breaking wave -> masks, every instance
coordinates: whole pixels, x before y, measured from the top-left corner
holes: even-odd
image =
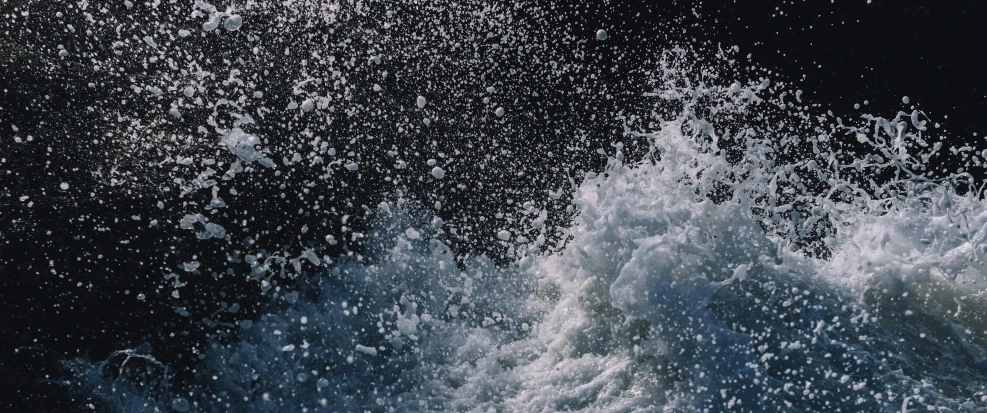
[[[282,254],[229,252],[229,260],[251,268],[238,276],[265,292],[259,313],[219,320],[215,314],[237,314],[241,306],[224,302],[200,325],[229,332],[194,350],[195,370],[191,379],[173,385],[167,367],[142,348],[122,350],[102,362],[72,361],[74,388],[97,395],[104,409],[126,411],[590,411],[609,412],[662,411],[984,411],[987,407],[987,296],[987,207],[969,175],[959,172],[937,177],[930,172],[930,157],[943,148],[920,111],[901,112],[890,118],[866,115],[848,122],[802,102],[801,93],[782,82],[749,78],[733,64],[734,50],[719,50],[713,59],[685,46],[657,50],[635,105],[618,111],[622,127],[598,153],[605,165],[593,172],[565,170],[569,187],[538,187],[504,204],[509,213],[484,233],[458,231],[440,216],[446,198],[410,197],[399,189],[365,212],[375,227],[362,239],[366,249],[331,256],[321,248],[337,239]],[[241,173],[259,173],[282,164],[302,169],[331,168],[356,172],[378,167],[406,168],[401,156],[376,164],[354,155],[332,161],[334,148],[276,154],[248,130],[261,119],[239,112],[228,126],[213,125],[230,166],[220,182],[210,167],[182,191],[212,191],[208,209],[224,207],[217,188]],[[223,227],[201,214],[188,212],[174,221],[203,241],[241,236],[234,219]],[[251,21],[198,1],[204,30],[235,30]],[[300,91],[287,108],[301,114],[328,110],[337,100]],[[457,165],[432,159],[416,173],[428,179],[449,180]],[[548,224],[550,205],[567,205],[572,218],[557,230]],[[462,251],[452,245],[465,235],[489,240],[490,250]],[[488,121],[504,117],[505,108],[484,102]],[[980,162],[972,148],[946,148]],[[179,275],[166,275],[178,299]],[[180,267],[192,274],[200,264],[191,259]],[[433,103],[419,95],[413,102],[420,110]],[[439,122],[436,116],[414,120],[415,125]]]

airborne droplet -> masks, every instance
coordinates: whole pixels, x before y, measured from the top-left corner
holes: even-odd
[[[242,23],[242,16],[238,15],[231,15],[226,18],[223,24],[224,28],[229,31],[236,31],[241,27]]]
[[[431,172],[432,176],[436,178],[437,179],[441,179],[445,176],[445,172],[441,167],[437,166],[435,166],[432,170]]]

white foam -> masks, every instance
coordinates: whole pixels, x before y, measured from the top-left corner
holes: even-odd
[[[544,232],[529,246],[527,237],[544,228],[548,213],[534,202],[520,202],[528,227],[505,212],[496,213],[497,231],[488,235],[511,263],[499,266],[482,256],[458,259],[439,238],[447,229],[429,208],[412,217],[403,199],[378,204],[379,222],[366,241],[367,251],[321,260],[310,245],[299,255],[247,254],[244,259],[272,303],[257,319],[240,321],[239,338],[203,349],[193,389],[180,389],[205,411],[423,411],[814,411],[964,410],[983,409],[987,368],[986,276],[987,206],[975,195],[958,196],[949,186],[916,177],[874,184],[868,190],[842,172],[851,168],[876,176],[892,168],[905,176],[923,162],[923,122],[906,112],[891,120],[865,116],[861,124],[820,136],[826,129],[786,124],[777,135],[800,139],[796,146],[813,149],[785,164],[784,143],[772,141],[774,120],[759,116],[782,106],[772,92],[786,86],[765,79],[727,80],[724,75],[686,65],[692,57],[675,51],[660,63],[653,98],[681,109],[644,128],[623,131],[644,153],[639,163],[626,164],[624,143],[613,143],[606,167],[577,184],[567,211],[578,210],[560,254],[539,254]],[[223,145],[243,163],[267,162],[258,137],[236,128],[221,132]],[[267,274],[278,260],[290,262],[301,273],[305,260],[317,267],[304,286],[292,291]],[[201,214],[189,213],[178,222],[201,239],[225,238],[225,231]],[[856,141],[873,149],[867,164],[824,145],[838,138]],[[341,159],[332,164],[359,171],[359,163]],[[432,159],[432,177],[441,180],[446,172]],[[551,200],[562,199],[562,190],[551,190]],[[181,266],[194,273],[198,261]]]
[[[355,348],[356,351],[367,355],[373,356],[377,356],[378,354],[376,349],[358,344]]]
[[[224,146],[241,160],[249,164],[255,161],[267,167],[273,166],[273,161],[266,157],[258,147],[261,143],[259,138],[255,135],[247,133],[238,127],[231,130],[222,132],[223,137],[222,142]]]

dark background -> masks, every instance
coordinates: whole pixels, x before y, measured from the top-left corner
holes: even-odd
[[[740,56],[758,66],[766,77],[786,81],[805,91],[803,99],[846,119],[863,112],[889,117],[914,105],[943,126],[936,132],[951,142],[987,148],[974,134],[981,130],[980,114],[987,110],[987,60],[984,56],[987,7],[978,1],[790,1],[786,2],[714,1],[643,2],[569,3],[559,8],[566,21],[561,29],[590,36],[598,28],[607,28],[612,39],[598,47],[601,55],[646,52],[662,45],[648,39],[663,38],[670,42],[739,46]],[[61,208],[90,208],[42,198],[33,199],[46,214],[30,215],[0,211],[0,274],[4,287],[0,291],[0,352],[0,410],[63,411],[78,404],[57,385],[40,379],[58,375],[57,361],[86,353],[99,360],[121,343],[136,343],[146,336],[157,334],[175,317],[165,301],[151,306],[105,299],[141,279],[159,278],[153,263],[141,261],[166,247],[134,222],[117,222],[110,218],[138,213],[145,203],[140,194],[106,193],[97,197],[107,205],[92,213],[103,218],[112,231],[88,234],[85,240],[72,239],[76,234],[58,232],[67,224],[56,222]],[[47,58],[8,42],[0,45],[0,158],[9,148],[10,123],[22,125],[70,113],[69,107],[56,104],[32,106],[38,96],[53,95],[56,101],[100,102],[88,92],[63,88],[59,75],[37,69],[36,62]],[[70,251],[104,255],[62,269],[69,277],[95,273],[93,278],[119,281],[68,289],[50,281],[46,263],[62,251]],[[0,209],[10,202],[15,188],[38,185],[48,170],[39,163],[23,162],[17,170],[12,162],[0,166]],[[51,159],[36,153],[37,158],[71,165],[72,159]],[[942,167],[955,168],[959,162],[941,157]],[[38,237],[30,235],[54,230],[56,237]],[[121,248],[119,239],[133,239],[129,247]],[[248,301],[254,292],[234,291]],[[84,183],[76,195],[87,199]],[[169,344],[178,348],[189,343],[179,340]],[[911,98],[911,104],[902,104],[902,96]],[[853,106],[869,101],[859,112]],[[0,13],[10,13],[8,2]]]
[[[806,92],[808,100],[840,113],[853,113],[853,105],[868,100],[867,113],[892,117],[895,111],[909,108],[900,101],[905,96],[956,136],[970,137],[981,128],[979,118],[987,104],[987,82],[984,78],[987,61],[983,53],[987,39],[984,28],[987,5],[974,1],[796,1],[743,2],[739,1],[663,2],[643,6],[612,2],[591,13],[602,15],[601,23],[609,28],[616,41],[623,35],[654,32],[678,33],[677,38],[740,46],[740,56],[750,55],[756,66],[775,72],[768,77],[788,80]]]

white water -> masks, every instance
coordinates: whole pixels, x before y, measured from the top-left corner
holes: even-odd
[[[572,238],[560,253],[538,253],[544,237],[521,241],[514,234],[540,229],[545,217],[539,209],[522,210],[528,221],[493,234],[512,250],[513,264],[499,266],[480,256],[459,264],[441,238],[441,223],[398,198],[381,206],[367,256],[333,257],[296,292],[264,284],[272,301],[264,315],[237,323],[241,336],[232,343],[202,349],[193,386],[154,394],[128,387],[126,379],[103,380],[98,372],[134,352],[82,369],[82,376],[109,406],[128,411],[523,411],[527,412],[742,411],[987,411],[987,323],[985,319],[987,207],[977,194],[958,195],[947,182],[921,178],[925,126],[918,113],[900,113],[893,121],[865,116],[858,125],[818,129],[835,120],[783,104],[785,86],[720,78],[696,80],[713,69],[679,63],[695,56],[671,49],[656,69],[653,86],[656,108],[671,108],[672,117],[625,131],[651,149],[641,162],[625,163],[622,145],[615,145],[605,172],[584,177],[572,200],[579,213],[567,232]],[[236,127],[224,135],[223,145],[241,161],[271,166],[256,137]],[[751,132],[771,122],[761,115],[777,108],[795,132],[768,136]],[[205,28],[235,30],[247,22],[213,10]],[[871,144],[869,156],[835,152],[831,142],[842,139]],[[232,229],[208,223],[198,239],[221,238]],[[862,178],[890,171],[895,176],[865,187]],[[205,222],[202,216],[187,215],[182,228]],[[830,252],[814,259],[805,243]],[[430,176],[442,180],[447,171],[435,165]],[[791,158],[793,147],[814,148]],[[311,250],[299,257],[322,263]],[[419,95],[418,109],[434,105]]]
[[[766,233],[751,210],[757,199],[744,195],[766,189],[775,170],[761,166],[742,180],[728,178],[758,161],[756,145],[749,147],[747,160],[732,165],[678,119],[640,137],[650,141],[654,156],[641,164],[627,165],[613,157],[605,173],[584,180],[573,200],[581,212],[569,232],[573,238],[560,254],[520,253],[516,264],[500,268],[481,258],[459,267],[448,248],[434,238],[436,227],[419,224],[394,203],[384,208],[371,244],[383,246],[364,259],[343,258],[301,291],[272,293],[273,307],[257,320],[239,322],[244,334],[235,344],[205,349],[192,397],[174,395],[180,407],[187,398],[193,410],[214,411],[837,411],[982,410],[987,402],[983,381],[987,373],[985,357],[984,241],[987,236],[987,211],[983,202],[936,186],[890,202],[883,213],[843,208],[839,232],[828,241],[831,259],[813,259],[783,247],[786,239]],[[703,195],[715,176],[732,187],[733,195],[718,205]],[[820,202],[820,209],[840,206]]]

